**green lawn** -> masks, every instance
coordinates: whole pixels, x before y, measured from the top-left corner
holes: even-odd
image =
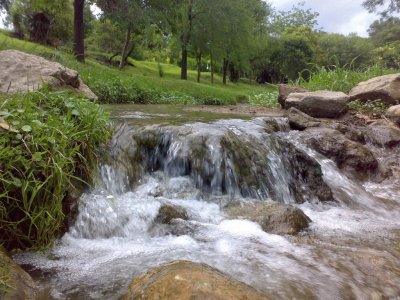
[[[76,62],[72,54],[67,49],[56,49],[12,38],[0,31],[0,50],[15,49],[41,56],[60,63],[79,72],[83,80],[99,95],[102,102],[130,102],[153,103],[179,103],[202,104],[206,103],[225,104],[234,104],[240,102],[247,102],[253,104],[269,106],[275,106],[277,94],[276,87],[272,85],[261,85],[242,82],[236,84],[230,83],[223,85],[221,77],[216,73],[214,83],[210,84],[210,73],[202,73],[202,83],[196,83],[197,72],[189,69],[187,81],[180,80],[180,68],[174,65],[166,64],[161,64],[164,74],[163,78],[159,76],[159,70],[156,62],[130,60],[134,66],[127,66],[122,72],[114,67],[110,67],[95,60],[89,56],[84,64]]]

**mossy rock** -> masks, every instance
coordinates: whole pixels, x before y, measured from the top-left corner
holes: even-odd
[[[35,299],[38,291],[38,289],[35,283],[29,274],[27,273],[10,258],[1,247],[0,250],[0,299],[5,300],[26,300]]]
[[[186,261],[175,261],[159,267],[150,269],[149,271],[141,276],[134,279],[129,288],[127,293],[121,298],[122,300],[139,299],[155,300],[160,299],[189,300],[191,299],[204,300],[247,300],[265,300],[268,298],[250,286],[235,280],[208,265]]]
[[[296,235],[302,230],[308,227],[311,219],[303,213],[303,211],[293,206],[280,203],[279,202],[271,201],[262,202],[261,200],[256,202],[244,203],[235,203],[228,206],[225,211],[230,218],[237,218],[250,220],[259,224],[265,232],[283,235]]]
[[[173,219],[177,219],[188,220],[188,215],[186,209],[182,207],[174,205],[169,205],[165,204],[160,207],[160,208],[157,216],[155,220],[156,223],[166,224],[170,224]]]

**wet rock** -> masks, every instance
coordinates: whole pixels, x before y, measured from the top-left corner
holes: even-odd
[[[280,125],[276,118],[267,118],[263,120],[265,132],[270,134],[275,132],[284,131],[285,131],[286,127],[285,129],[281,124]]]
[[[271,201],[266,202],[261,202],[241,203],[233,205],[227,207],[226,212],[229,217],[237,219],[237,218],[249,220],[258,223],[265,232],[283,235],[287,234],[290,235],[295,235],[307,227],[312,220],[304,214],[302,210],[293,206]]]
[[[139,277],[135,278],[129,287],[128,291],[120,300],[141,299],[151,300],[162,299],[187,300],[197,299],[195,300],[243,300],[247,299],[257,300],[266,299],[268,298],[253,288],[241,282],[235,280],[208,265],[186,261],[175,261],[159,267],[150,269],[148,272]]]
[[[180,206],[163,204],[160,208],[157,217],[155,218],[155,222],[157,223],[166,224],[170,224],[172,220],[177,219],[187,220],[188,219],[188,215],[186,209]]]
[[[68,88],[79,93],[92,100],[96,100],[97,96],[87,87],[79,77],[78,72],[67,68],[58,63],[49,61],[41,57],[14,50],[0,51],[0,64],[2,67],[0,70],[0,92],[7,93],[13,93],[37,90],[45,84],[54,89]]]
[[[372,152],[362,144],[350,140],[338,131],[336,130],[325,128],[310,128],[305,131],[302,137],[305,142],[312,148],[323,155],[335,161],[339,168],[348,170],[360,176],[363,176],[371,174],[376,171],[378,167],[378,163]]]
[[[321,91],[315,91],[317,92],[297,93],[291,93],[286,100],[285,108],[288,109],[292,107],[296,108],[305,113],[313,117],[320,118],[334,118],[338,117],[347,111],[347,107],[346,104],[349,99],[347,95],[341,92]]]
[[[391,147],[400,144],[400,128],[396,127],[394,123],[384,120],[378,120],[368,126],[368,130],[366,131],[370,140],[375,144],[382,146]]]
[[[279,84],[279,92],[278,101],[282,108],[284,109],[285,107],[285,103],[288,96],[292,93],[298,93],[309,92],[309,90],[302,88],[285,84]]]
[[[323,175],[320,164],[313,158],[309,156],[303,151],[288,145],[288,150],[292,147],[294,148],[290,150],[291,155],[292,173],[293,182],[291,182],[289,186],[297,203],[303,203],[306,201],[313,201],[317,200],[322,202],[335,201],[332,191],[323,179]]]
[[[350,101],[359,100],[364,102],[377,100],[379,99],[383,102],[390,105],[399,104],[400,102],[400,74],[391,74],[373,78],[367,81],[360,83],[350,91],[349,95],[350,97]]]
[[[390,106],[386,113],[386,117],[390,119],[392,121],[399,126],[400,126],[400,105]]]
[[[27,273],[12,260],[0,246],[0,299],[5,300],[30,300],[36,299],[38,288],[33,280],[29,274]]]
[[[322,122],[321,121],[306,114],[296,108],[292,107],[288,109],[287,115],[291,129],[298,130],[302,131],[303,130],[310,127],[318,127],[320,126]]]

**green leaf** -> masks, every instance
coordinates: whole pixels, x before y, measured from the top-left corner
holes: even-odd
[[[41,121],[37,120],[33,120],[30,122],[37,124],[38,126],[42,126],[43,124]]]
[[[74,109],[75,110],[72,110],[71,114],[75,116],[79,116],[80,114],[78,110]]]
[[[31,132],[32,129],[31,126],[27,125],[24,125],[21,129],[22,131],[27,132]]]
[[[32,160],[38,162],[42,160],[42,153],[38,152],[34,153],[32,156]]]

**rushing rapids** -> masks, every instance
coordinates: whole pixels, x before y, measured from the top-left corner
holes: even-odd
[[[339,169],[335,163],[307,146],[297,131],[290,131],[286,118],[228,119],[157,126],[159,119],[135,126],[135,119],[154,118],[154,114],[132,114],[129,121],[123,121],[118,125],[111,142],[109,154],[100,165],[96,187],[82,196],[79,202],[79,211],[73,224],[66,233],[48,253],[41,254],[23,253],[15,256],[16,261],[26,266],[45,288],[49,297],[59,299],[116,299],[123,294],[132,278],[161,263],[181,259],[206,263],[254,287],[272,299],[379,299],[400,297],[400,188],[398,182],[388,180],[377,183],[368,179],[361,181]],[[296,236],[280,236],[263,231],[260,225],[242,218],[234,219],[227,217],[226,206],[240,202],[246,206],[249,202],[271,200],[293,205],[303,210],[312,221],[309,228]],[[164,224],[156,221],[162,205],[184,208],[186,217]],[[390,157],[398,161],[399,152],[370,146],[381,165]]]

